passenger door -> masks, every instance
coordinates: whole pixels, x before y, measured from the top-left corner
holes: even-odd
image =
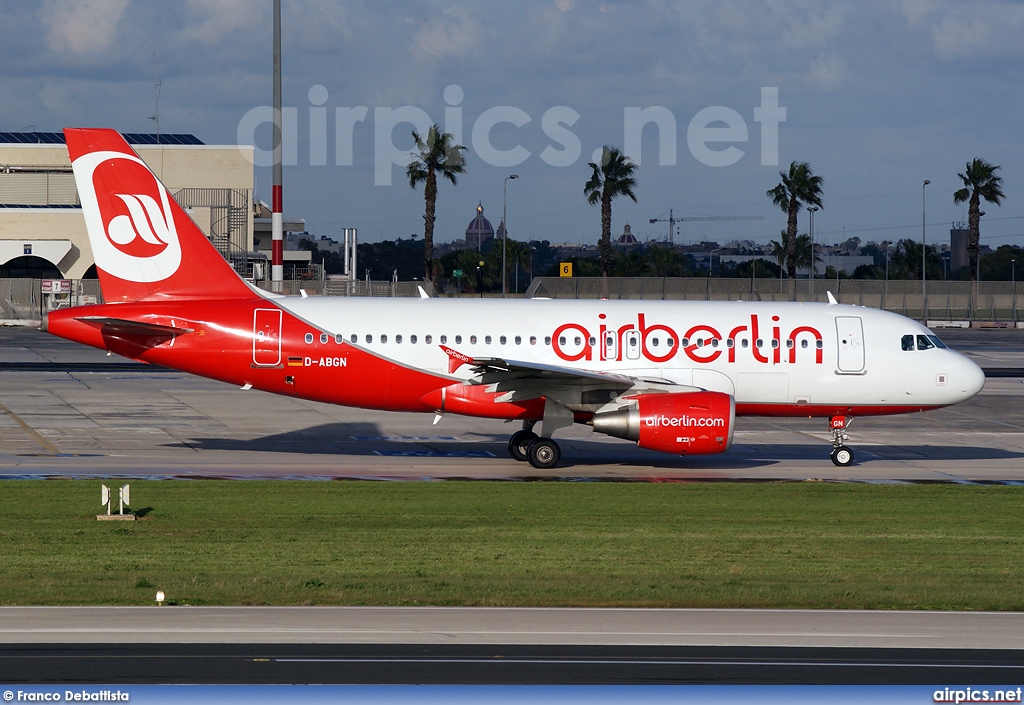
[[[253,365],[263,367],[278,366],[281,362],[281,331],[282,311],[278,309],[256,309],[254,313],[253,334]]]
[[[845,316],[839,316],[835,318],[836,324],[838,344],[838,359],[837,368],[840,373],[853,374],[863,373],[865,369],[865,357],[862,322],[861,317]]]

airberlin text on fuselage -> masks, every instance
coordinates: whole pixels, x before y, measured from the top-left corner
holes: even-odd
[[[680,351],[695,363],[712,363],[725,354],[725,362],[736,363],[738,353],[763,364],[796,363],[798,349],[807,347],[803,355],[813,354],[815,364],[822,364],[822,333],[812,326],[802,325],[783,331],[779,316],[771,316],[771,324],[766,326],[757,314],[751,314],[749,324],[737,325],[726,331],[709,324],[695,324],[681,335],[673,328],[661,323],[649,323],[643,313],[638,313],[636,324],[630,323],[610,328],[603,313],[598,315],[599,323],[595,336],[591,329],[579,323],[565,323],[555,329],[552,336],[552,349],[562,359],[567,361],[594,360],[597,347],[597,359],[621,361],[634,356],[629,354],[630,347],[645,359],[655,363],[664,363],[676,357]],[[637,335],[628,335],[635,330]]]

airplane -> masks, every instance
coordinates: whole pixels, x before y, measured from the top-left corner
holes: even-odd
[[[105,303],[50,311],[42,321],[43,331],[119,355],[256,390],[353,407],[433,414],[435,424],[445,413],[522,422],[507,444],[510,456],[542,470],[556,466],[562,454],[553,434],[576,423],[591,425],[594,432],[633,441],[640,447],[682,456],[725,452],[733,442],[736,416],[826,418],[832,435],[832,463],[846,467],[854,461],[847,430],[853,418],[933,410],[969,399],[982,389],[986,376],[974,362],[947,347],[925,325],[891,312],[837,303],[829,293],[829,303],[507,299],[388,298],[284,296],[263,291],[240,278],[124,139],[113,129],[68,129],[64,131]]]

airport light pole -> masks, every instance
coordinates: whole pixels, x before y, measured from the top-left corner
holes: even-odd
[[[508,231],[507,216],[507,181],[520,178],[517,174],[512,174],[504,178],[503,187],[503,216],[502,220],[503,232],[502,271],[502,298],[506,298],[507,290],[507,271],[506,264],[507,242]]]
[[[1015,258],[1011,258],[1011,263],[1012,298],[1012,317],[1015,323],[1016,321],[1016,295],[1015,272]]]
[[[922,185],[922,274],[923,318],[927,319],[927,313],[928,309],[927,304],[926,267],[926,235],[925,202],[925,187],[932,182],[926,178]]]
[[[817,207],[808,207],[809,217],[809,231],[811,243],[811,249],[809,277],[809,293],[812,301],[814,297],[814,276],[816,263],[815,258],[815,254],[814,217],[814,213],[820,209]]]

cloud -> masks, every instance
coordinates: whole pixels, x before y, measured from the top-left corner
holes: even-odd
[[[119,22],[128,4],[128,0],[81,0],[77,2],[63,2],[59,0],[48,0],[39,8],[38,17],[45,30],[44,41],[51,50],[60,54],[67,53],[82,55],[104,52],[113,46]]]
[[[452,7],[443,11],[440,16],[433,16],[413,35],[413,45],[417,54],[424,54],[437,60],[449,58],[463,58],[474,54],[480,49],[483,29],[470,15],[468,11],[460,7]]]
[[[842,84],[846,73],[847,65],[843,59],[833,54],[822,54],[813,59],[810,63],[808,78],[812,85],[823,90],[830,91],[838,90]]]
[[[246,0],[187,0],[186,6],[190,15],[198,21],[188,25],[183,30],[181,36],[184,41],[193,41],[208,45],[212,45],[224,40],[225,36],[239,29],[253,29],[267,22],[272,22],[270,15]]]
[[[917,0],[904,2],[904,13],[912,25],[931,20],[932,47],[935,55],[942,61],[953,61],[1012,56],[1021,56],[1024,52],[1019,38],[1024,30],[1024,5],[999,1],[975,2],[965,5],[958,2],[930,6],[929,11],[916,4]]]

